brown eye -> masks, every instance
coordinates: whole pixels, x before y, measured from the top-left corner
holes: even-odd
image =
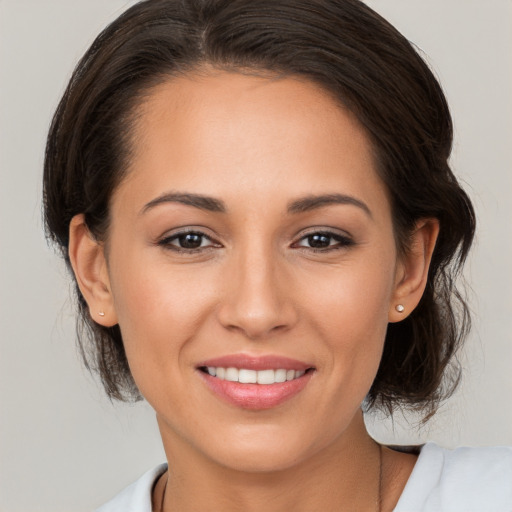
[[[194,249],[198,248],[202,246],[204,236],[196,233],[186,233],[188,234],[181,235],[177,237],[176,241],[181,248]]]
[[[345,248],[354,244],[352,239],[339,233],[325,232],[314,232],[303,237],[294,245],[297,247],[319,251],[325,250],[327,251]]]
[[[202,232],[189,231],[185,231],[164,238],[158,242],[158,245],[174,251],[192,252],[215,247],[220,247],[220,245],[211,240],[212,239]]]
[[[307,237],[307,240],[310,247],[317,248],[322,248],[329,247],[331,244],[333,237],[325,234],[315,234]]]

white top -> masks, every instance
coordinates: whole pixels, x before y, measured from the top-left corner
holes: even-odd
[[[410,477],[394,512],[512,512],[512,447],[460,448],[453,450],[444,449],[433,443],[428,443],[423,447]],[[152,488],[157,479],[167,468],[167,464],[162,464],[144,474],[141,478],[126,488],[113,499],[95,511],[97,512],[151,512],[151,494]]]

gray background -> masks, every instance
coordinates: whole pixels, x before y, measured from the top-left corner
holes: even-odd
[[[68,276],[61,263],[47,246],[42,233],[40,214],[41,176],[45,138],[50,119],[74,65],[103,26],[123,11],[131,2],[120,0],[0,0],[0,463],[0,512],[78,512],[91,510],[164,457],[153,415],[146,403],[133,406],[108,403],[97,384],[81,368],[74,345],[74,323]],[[478,239],[466,274],[471,284],[471,305],[475,315],[474,330],[461,357],[467,370],[462,387],[425,429],[417,430],[399,416],[394,423],[379,417],[368,419],[369,428],[380,441],[402,443],[434,440],[448,446],[461,445],[512,444],[512,274],[510,266],[512,259],[512,99],[512,0],[373,0],[368,2],[422,49],[441,80],[451,105],[456,129],[453,165],[474,201],[479,219]]]

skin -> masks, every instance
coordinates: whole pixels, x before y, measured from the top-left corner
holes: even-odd
[[[79,214],[70,225],[70,255],[77,279],[94,319],[102,325],[120,325],[131,371],[141,392],[155,410],[171,471],[160,479],[154,490],[154,508],[168,510],[276,510],[376,510],[380,494],[383,510],[393,509],[414,464],[414,457],[382,449],[367,435],[360,408],[378,369],[388,322],[400,321],[412,311],[421,297],[439,225],[432,219],[421,220],[412,236],[411,252],[398,257],[387,190],[376,173],[369,140],[358,122],[315,84],[294,78],[271,79],[213,70],[173,79],[155,88],[142,105],[133,134],[133,155],[126,179],[117,187],[111,202],[111,225],[106,246],[93,240]],[[268,410],[246,410],[221,400],[206,387],[196,367],[200,361],[232,353],[281,355],[306,362],[315,369],[306,387],[289,401]],[[208,196],[223,203],[225,211],[214,211],[162,197],[170,193]],[[301,211],[290,211],[290,205],[301,199],[335,194],[353,199],[341,203],[325,202]],[[186,231],[200,233],[198,250],[185,252],[176,234]],[[326,247],[312,247],[314,233],[323,234]],[[405,305],[405,313],[396,312],[397,303]]]

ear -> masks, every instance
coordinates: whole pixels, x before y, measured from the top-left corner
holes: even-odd
[[[94,238],[86,225],[84,215],[80,214],[73,217],[70,223],[69,234],[69,255],[71,263],[79,288],[89,307],[90,316],[96,323],[108,327],[117,324],[117,317],[115,312],[108,271],[104,250],[104,245]]]
[[[395,285],[388,314],[389,322],[397,322],[407,317],[419,303],[426,286],[429,267],[439,231],[439,221],[433,218],[419,220],[411,237],[409,251],[400,258],[395,276]],[[398,310],[399,305],[403,305],[403,311]]]

